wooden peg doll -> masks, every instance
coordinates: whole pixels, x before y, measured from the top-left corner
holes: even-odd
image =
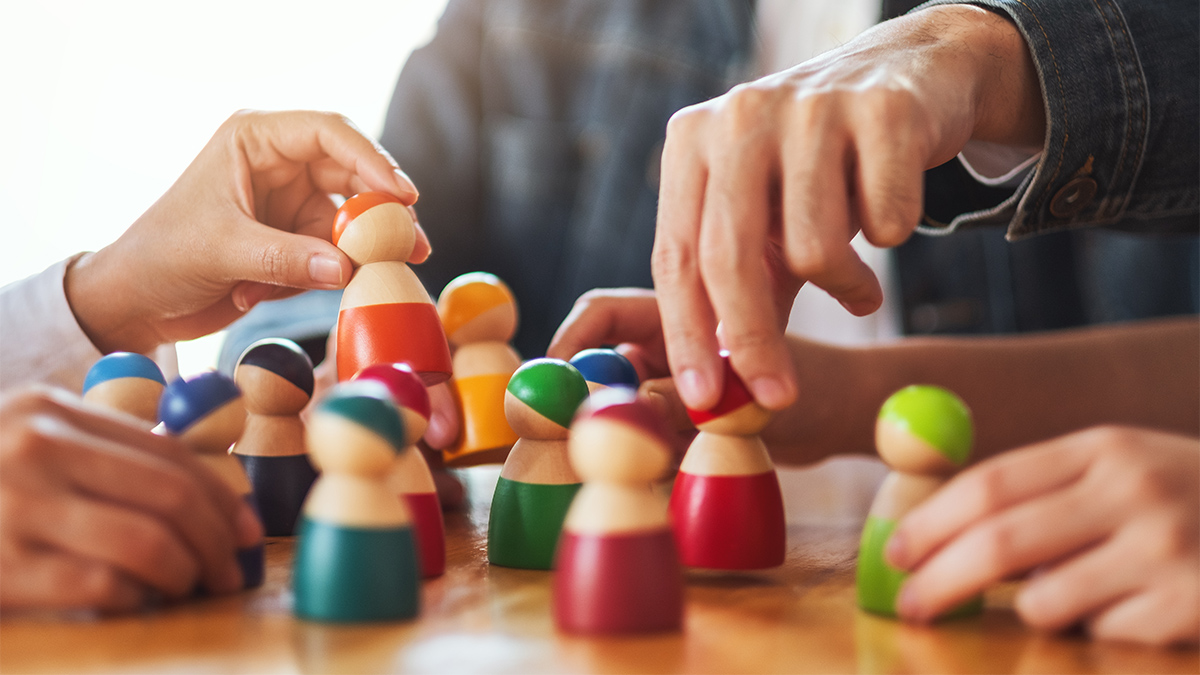
[[[509,288],[496,276],[480,271],[455,277],[443,290],[438,301],[438,311],[449,341],[455,348],[453,359],[453,389],[457,397],[461,414],[462,429],[457,443],[443,452],[444,460],[448,466],[466,466],[503,461],[518,437],[504,416],[504,396],[510,377],[522,363],[519,354],[508,344],[516,332],[518,317],[515,299]]]
[[[235,381],[241,390],[248,415],[245,430],[232,451],[242,464],[252,485],[260,516],[267,536],[292,536],[304,500],[317,475],[304,448],[304,427],[299,415],[312,396],[314,385],[313,366],[306,353],[291,340],[270,338],[255,342],[244,351],[235,370]]]
[[[675,481],[670,502],[672,523],[683,564],[690,567],[723,570],[750,570],[774,567],[783,564],[786,552],[786,525],[779,480],[765,446],[758,435],[770,420],[770,412],[758,405],[731,366],[727,354],[722,354],[725,367],[723,393],[716,407],[706,411],[689,410],[689,415],[700,431],[685,454]]]
[[[615,387],[596,393],[580,407],[571,428],[569,451],[572,466],[584,482],[567,515],[559,543],[553,587],[555,620],[561,630],[587,634],[633,633],[680,630],[683,610],[683,587],[682,572],[667,515],[667,500],[652,490],[650,485],[667,471],[671,457],[667,428],[654,410],[629,387]]]
[[[338,209],[331,240],[350,257],[356,268],[343,294],[337,326],[337,368],[339,381],[348,380],[361,369],[377,363],[407,362],[428,386],[450,378],[452,365],[448,344],[434,305],[425,288],[405,262],[412,252],[416,239],[416,229],[407,208],[393,196],[379,192],[363,192],[349,199]]]
[[[239,439],[246,425],[246,412],[240,391],[232,379],[218,372],[208,371],[191,377],[176,379],[165,388],[160,402],[159,415],[168,433],[178,437],[196,453],[199,459],[209,467],[252,507],[256,507],[252,487],[240,462],[229,453],[230,446]],[[237,555],[246,588],[256,587],[262,584],[264,572],[263,543],[239,550]]]
[[[126,352],[114,352],[99,359],[91,368],[85,377],[82,394],[85,402],[129,414],[145,422],[145,428],[150,429],[159,424],[158,405],[166,383],[162,372],[154,361],[143,355]]]
[[[488,559],[493,564],[509,567],[549,570],[552,566],[555,549],[567,510],[580,486],[580,481],[571,467],[567,454],[568,429],[575,410],[589,395],[581,373],[564,361],[544,358],[527,362],[514,373],[508,385],[505,400],[506,418],[521,437],[514,445],[503,467],[493,497],[488,530]]]
[[[907,574],[889,565],[883,557],[886,544],[900,519],[935,492],[967,461],[973,441],[973,425],[970,410],[960,398],[943,388],[925,385],[913,385],[896,392],[884,402],[877,420],[875,437],[878,454],[893,470],[885,479],[876,495],[863,530],[857,568],[858,606],[871,612],[891,616],[896,616],[895,601]],[[977,613],[982,610],[982,598],[974,598],[944,616],[961,616]]]
[[[444,572],[446,552],[443,515],[430,468],[416,444],[427,429],[431,410],[430,401],[425,386],[407,364],[377,364],[364,369],[355,376],[355,381],[376,381],[386,386],[399,409],[405,424],[406,448],[398,454],[388,475],[388,488],[399,498],[404,500],[413,520],[418,542],[419,561],[423,578],[437,577]]]
[[[615,386],[622,386],[636,389],[641,384],[636,370],[626,357],[613,349],[601,348],[583,349],[568,361],[577,368],[585,378],[590,392],[594,393],[603,388]]]
[[[384,385],[371,380],[337,384],[314,410],[307,427],[306,446],[321,473],[310,492],[301,517],[293,570],[294,612],[300,618],[326,622],[360,622],[410,619],[419,611],[419,565],[411,519],[406,505],[386,485],[397,455],[404,452],[408,440],[403,417]]]

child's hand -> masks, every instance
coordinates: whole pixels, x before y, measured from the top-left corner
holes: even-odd
[[[653,290],[636,288],[592,289],[581,296],[556,332],[547,351],[547,356],[567,360],[584,349],[613,345],[635,366],[641,382],[670,376],[666,356],[656,296]]]
[[[962,473],[903,520],[888,546],[888,560],[902,569],[916,570],[902,590],[897,607],[904,618],[926,621],[1003,579],[1032,570],[1036,571],[1016,598],[1016,611],[1032,626],[1054,630],[1082,622],[1095,637],[1159,644],[1197,641],[1200,636],[1200,443],[1194,438],[1130,427],[1101,427],[1072,434],[998,456]]]
[[[200,584],[215,594],[238,591],[242,583],[234,549],[261,540],[262,530],[252,510],[175,439],[156,435],[126,420],[88,407],[66,393],[35,389],[11,394],[0,401],[0,608],[6,610],[26,608],[128,610],[136,608],[155,592],[169,598],[186,597]]]

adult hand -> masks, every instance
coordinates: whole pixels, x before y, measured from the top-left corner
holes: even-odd
[[[131,610],[156,593],[172,599],[188,596],[199,582],[213,594],[240,590],[242,581],[234,549],[261,541],[262,529],[253,511],[206,468],[178,440],[153,434],[123,416],[95,411],[64,392],[30,388],[0,398],[0,608],[7,610],[27,608]]]
[[[888,247],[902,243],[917,226],[922,211],[923,171],[953,158],[971,138],[1024,146],[1041,146],[1045,123],[1038,80],[1026,46],[1015,26],[1001,16],[974,6],[950,5],[923,10],[878,26],[837,49],[791,69],[733,89],[723,96],[679,111],[669,122],[663,157],[658,223],[652,263],[670,364],[683,399],[694,409],[714,406],[723,387],[717,342],[730,351],[732,364],[760,404],[778,411],[795,401],[797,385],[783,337],[787,309],[802,283],[813,282],[859,316],[876,310],[882,299],[879,283],[849,244],[860,228],[872,245]]]
[[[1016,611],[1034,627],[1056,630],[1083,622],[1095,637],[1161,644],[1198,641],[1200,629],[1200,440],[1183,436],[1130,427],[1102,427],[1076,433],[1003,454],[963,472],[902,521],[887,548],[888,561],[900,568],[915,571],[901,590],[897,611],[907,619],[928,620],[1006,577],[1037,569],[1016,598]]]
[[[202,336],[227,325],[259,301],[295,293],[299,289],[334,289],[346,286],[353,267],[348,257],[329,242],[336,206],[329,195],[375,190],[391,193],[410,206],[417,198],[417,190],[385,151],[371,141],[342,116],[330,113],[241,111],[225,122],[173,186],[114,243],[77,261],[68,272],[65,283],[68,300],[82,328],[101,352],[124,350],[143,353],[162,343]],[[429,252],[428,241],[419,229],[418,244],[410,261],[422,262]]]
[[[592,289],[577,299],[571,311],[557,330],[547,350],[547,356],[567,360],[584,349],[612,345],[632,362],[641,380],[645,381],[671,376],[668,367],[657,298],[654,290],[635,288]]]

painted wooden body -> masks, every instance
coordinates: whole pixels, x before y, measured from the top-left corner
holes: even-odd
[[[388,490],[405,502],[412,519],[418,542],[420,570],[423,578],[439,577],[445,569],[445,534],[444,521],[431,471],[421,451],[416,445],[428,427],[431,405],[424,385],[408,363],[372,364],[355,375],[355,381],[372,381],[380,383],[388,389],[404,422],[406,448],[395,456],[386,478]]]
[[[266,339],[250,345],[242,354],[235,372],[235,380],[242,391],[248,415],[245,430],[232,450],[245,471],[253,490],[258,511],[267,536],[290,536],[294,534],[303,503],[317,475],[304,447],[304,427],[298,415],[311,398],[314,386],[313,367],[308,355],[296,344],[288,340]]]
[[[504,392],[511,376],[521,364],[520,356],[508,345],[515,333],[518,319],[515,299],[508,287],[498,278],[488,273],[475,272],[458,276],[444,288],[438,300],[438,311],[449,341],[456,348],[453,356],[454,392],[458,400],[462,428],[458,441],[443,453],[446,464],[452,466],[466,466],[503,461],[518,436],[504,417]]]
[[[534,569],[550,569],[561,528],[568,508],[580,484],[567,456],[568,427],[576,409],[588,396],[587,386],[581,374],[566,362],[554,359],[536,359],[521,366],[510,379],[505,396],[506,417],[511,427],[521,435],[506,459],[493,499],[488,532],[488,558],[493,564]]]
[[[149,429],[159,424],[158,405],[166,383],[161,371],[153,361],[143,355],[125,352],[116,352],[103,357],[94,364],[85,378],[82,391],[84,402],[129,414],[143,421],[145,428]]]
[[[419,612],[419,568],[416,538],[408,508],[387,485],[387,477],[397,455],[406,449],[405,422],[387,388],[379,382],[367,381],[337,385],[315,410],[305,439],[310,453],[323,472],[314,485],[304,506],[294,562],[293,583],[296,616],[310,620],[332,622],[359,622],[409,619]]]
[[[343,295],[337,328],[337,368],[339,381],[348,380],[365,367],[378,363],[409,363],[426,384],[436,384],[450,378],[452,366],[448,344],[435,308],[427,292],[405,262],[411,254],[415,240],[415,228],[408,210],[389,194],[368,192],[352,197],[338,210],[333,229],[333,242],[345,251],[357,267]]]
[[[245,427],[246,413],[240,390],[232,379],[217,372],[207,372],[192,377],[175,380],[167,386],[160,401],[159,414],[168,433],[177,436],[196,453],[199,460],[207,466],[233,490],[252,506],[256,506],[251,484],[240,462],[228,453],[229,449],[240,437]],[[238,560],[242,568],[244,587],[249,588],[261,585],[264,576],[262,542],[238,551]]]
[[[725,389],[716,407],[706,411],[687,411],[701,430],[686,453],[676,478],[670,501],[673,528],[683,564],[692,567],[723,570],[748,570],[775,567],[783,564],[786,554],[786,527],[781,491],[775,469],[758,434],[770,419],[770,413],[756,404],[725,356]]]
[[[582,484],[571,468],[567,455],[567,441],[557,439],[545,440],[522,438],[515,444],[503,468],[493,496],[488,529],[488,560],[493,564],[509,567],[547,570],[553,568],[554,556],[563,524],[572,501]]]
[[[426,578],[438,577],[445,572],[446,548],[444,518],[430,468],[417,446],[409,446],[405,451],[399,454],[388,476],[388,489],[405,503],[412,519],[417,536],[421,577]]]
[[[661,477],[671,460],[666,428],[647,402],[630,387],[597,392],[576,414],[569,443],[570,460],[577,472],[586,482],[570,507],[559,544],[553,590],[555,619],[559,628],[567,632],[587,634],[641,633],[681,629],[683,613],[683,581],[678,554],[668,519],[666,499],[651,489],[651,482]]]
[[[968,457],[972,438],[970,412],[956,396],[942,388],[917,386],[904,389],[890,397],[883,407],[876,425],[876,446],[881,457],[895,469],[885,479],[876,495],[862,533],[856,573],[857,601],[861,609],[887,616],[896,616],[896,599],[908,574],[887,563],[884,555],[888,541],[900,520],[909,512],[931,496]],[[982,596],[971,599],[940,618],[951,618],[976,614],[982,610]]]

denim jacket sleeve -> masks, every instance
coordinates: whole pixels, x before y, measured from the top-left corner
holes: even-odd
[[[1096,226],[1142,232],[1197,232],[1200,212],[1200,105],[1198,101],[1200,46],[1195,0],[968,0],[972,3],[1009,16],[1024,36],[1035,63],[1045,101],[1047,132],[1042,159],[1016,190],[998,203],[972,205],[976,210],[955,213],[938,223],[927,216],[921,231],[944,234],[961,226],[1005,225],[1009,240],[1051,230]],[[955,0],[932,0],[918,9]]]

